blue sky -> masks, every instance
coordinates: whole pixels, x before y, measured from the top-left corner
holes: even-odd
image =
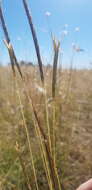
[[[28,0],[30,8],[32,13],[33,21],[35,25],[40,46],[42,57],[45,63],[48,62],[52,63],[53,53],[52,48],[52,44],[50,34],[50,30],[58,39],[62,40],[62,33],[66,34],[61,44],[61,48],[63,52],[63,65],[68,66],[70,65],[72,54],[72,44],[77,44],[75,45],[79,47],[84,49],[84,52],[76,53],[74,59],[74,66],[79,68],[84,67],[90,67],[90,62],[92,62],[92,28],[91,24],[92,14],[92,0],[38,0],[40,1],[34,0]],[[28,23],[23,7],[22,0],[2,0],[2,6],[9,33],[11,37],[11,41],[14,47],[18,60],[23,60],[32,61],[36,62],[36,58],[35,53],[33,42]],[[3,43],[4,36],[2,31],[0,27],[0,62],[6,63],[9,62],[9,59],[7,51]],[[52,13],[50,16],[46,16],[46,12]]]

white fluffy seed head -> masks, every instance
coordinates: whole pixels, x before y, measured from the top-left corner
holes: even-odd
[[[47,11],[46,10],[45,14],[47,17],[51,16],[51,12]]]

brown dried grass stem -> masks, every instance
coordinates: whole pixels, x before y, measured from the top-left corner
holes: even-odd
[[[53,65],[53,69],[52,82],[52,96],[54,99],[56,91],[56,87],[57,73],[57,68],[58,60],[59,52],[60,42],[58,41],[57,43],[55,39],[53,39],[54,55]]]
[[[41,80],[43,84],[44,82],[44,77],[42,63],[42,59],[41,58],[39,45],[36,33],[33,23],[31,14],[29,10],[28,5],[26,0],[23,0],[23,3],[24,7],[28,20],[31,30],[34,43],[37,57],[39,66]]]
[[[20,150],[18,142],[16,142],[16,149],[19,159],[22,169],[26,182],[26,183],[28,190],[32,190],[29,177],[27,174],[24,162],[23,161]]]
[[[21,76],[21,78],[23,78],[21,70],[19,64],[15,55],[14,49],[13,48],[10,42],[10,38],[8,32],[5,22],[2,10],[1,5],[0,6],[0,18],[2,26],[2,27],[5,37],[6,41],[5,39],[4,42],[8,50],[9,55],[10,59],[13,72],[14,76],[15,74],[15,70],[14,66],[16,65],[17,69]]]

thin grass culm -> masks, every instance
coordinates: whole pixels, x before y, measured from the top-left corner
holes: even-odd
[[[36,188],[38,190],[39,190],[39,187],[38,186],[36,172],[34,162],[32,150],[30,139],[30,137],[26,123],[24,114],[23,110],[22,105],[20,94],[18,87],[18,83],[17,86],[17,90],[18,88],[17,93],[19,100],[20,105],[21,107],[21,112],[24,126],[26,135],[27,136],[28,146],[29,146],[30,158],[32,165],[33,172],[35,180]]]
[[[4,18],[1,6],[0,7],[0,18],[2,25],[2,27],[5,37],[4,43],[8,51],[11,63],[13,74],[15,81],[16,84],[15,93],[17,92],[17,100],[19,108],[19,116],[21,121],[22,119],[22,126],[24,130],[24,136],[26,137],[27,147],[27,155],[30,159],[25,161],[29,164],[30,162],[30,173],[33,172],[33,185],[32,182],[32,178],[31,173],[29,176],[29,170],[27,170],[26,166],[21,153],[21,148],[19,143],[22,135],[18,136],[19,138],[16,142],[16,150],[20,163],[22,170],[21,174],[22,173],[25,179],[26,184],[28,190],[40,190],[41,186],[40,184],[41,182],[39,168],[36,164],[37,160],[36,156],[35,155],[36,150],[33,149],[32,145],[34,145],[33,142],[33,138],[35,143],[39,142],[38,143],[36,149],[39,145],[39,151],[38,155],[41,163],[42,171],[41,171],[44,177],[45,175],[45,180],[46,188],[50,190],[61,190],[62,188],[62,184],[59,178],[57,166],[56,161],[56,136],[55,132],[56,128],[56,110],[55,99],[57,90],[56,86],[57,80],[57,69],[59,52],[60,42],[53,39],[54,57],[52,71],[52,85],[50,95],[53,101],[52,100],[52,105],[51,112],[48,108],[48,98],[46,86],[45,77],[43,70],[42,59],[41,60],[40,50],[38,42],[37,37],[30,12],[26,0],[22,0],[23,2],[24,7],[29,23],[31,30],[37,57],[38,61],[38,67],[40,72],[40,76],[42,84],[43,89],[45,93],[42,97],[43,109],[41,103],[40,106],[41,117],[40,117],[38,112],[37,111],[37,104],[32,94],[32,90],[34,89],[34,93],[36,93],[35,89],[34,88],[30,90],[30,88],[31,82],[28,87],[28,80],[26,85],[25,75],[25,71],[23,74],[21,67],[22,68],[18,62],[14,49],[11,43],[10,39]],[[27,122],[27,120],[28,114],[26,117],[26,111],[28,105],[30,107],[29,112],[29,118]],[[16,67],[17,69],[19,74],[22,80],[19,79],[16,71]],[[27,105],[23,107],[26,101]],[[52,118],[49,117],[50,113],[52,116]],[[24,147],[25,149],[25,143],[24,145],[23,143]],[[22,89],[22,93],[21,95],[21,91]]]
[[[40,50],[37,37],[33,23],[31,13],[29,11],[28,4],[27,6],[27,1],[26,0],[22,0],[23,2],[24,7],[28,20],[31,30],[34,43],[37,57],[39,66],[41,80],[43,84],[44,82],[44,75],[43,70],[42,61],[40,53]]]
[[[22,73],[21,71],[16,57],[15,54],[14,50],[10,42],[10,38],[8,32],[5,22],[2,10],[1,5],[0,3],[0,18],[2,26],[3,31],[5,36],[6,41],[4,41],[6,46],[7,46],[7,48],[9,53],[12,69],[15,76],[15,66],[17,67],[19,74],[20,72],[21,78],[23,78]]]
[[[52,82],[52,97],[54,98],[55,97],[56,89],[56,85],[57,73],[57,69],[58,59],[59,51],[60,43],[58,40],[57,42],[55,38],[53,38],[53,42],[54,56],[53,65],[53,69]]]
[[[59,53],[60,43],[58,40],[57,42],[55,38],[52,38],[53,42],[54,55],[53,64],[52,80],[52,96],[53,100],[52,107],[52,115],[53,119],[51,120],[53,120],[52,127],[52,141],[51,139],[52,143],[53,158],[54,166],[55,170],[57,179],[58,180],[59,190],[61,190],[61,185],[57,169],[56,162],[56,117],[55,119],[56,115],[56,105],[55,101],[56,91],[57,75],[57,69],[58,63]]]

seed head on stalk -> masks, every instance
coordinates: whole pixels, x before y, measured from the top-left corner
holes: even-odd
[[[0,2],[0,18],[2,27],[5,37],[5,38],[4,42],[8,50],[8,51],[10,58],[12,68],[14,76],[15,74],[15,67],[14,66],[16,65],[18,71],[22,79],[23,79],[22,73],[18,62],[16,57],[15,54],[14,50],[11,44],[10,39],[7,28],[4,18],[1,6],[1,0]]]
[[[53,65],[53,69],[52,82],[52,97],[54,98],[55,97],[56,87],[57,73],[57,67],[59,54],[60,42],[55,40],[55,38],[53,38],[53,44],[54,54]]]
[[[22,0],[23,2],[24,8],[27,16],[31,31],[34,43],[35,48],[38,61],[40,73],[41,80],[44,85],[44,78],[43,69],[41,56],[40,51],[39,45],[36,33],[35,28],[33,23],[31,14],[28,7],[27,0]]]

